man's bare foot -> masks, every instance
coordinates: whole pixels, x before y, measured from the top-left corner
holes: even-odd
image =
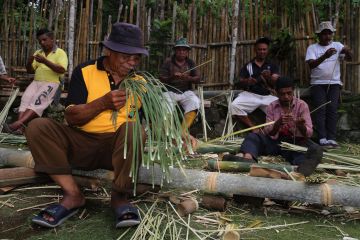
[[[70,194],[64,193],[63,197],[59,203],[67,209],[70,210],[72,209],[81,207],[85,205],[85,198],[84,196],[81,192],[77,194]],[[44,213],[43,216],[44,219],[50,222],[54,222],[54,218],[46,213]]]
[[[120,193],[113,190],[111,193],[111,206],[112,208],[116,208],[125,204],[129,204],[128,195],[130,194],[126,193]]]

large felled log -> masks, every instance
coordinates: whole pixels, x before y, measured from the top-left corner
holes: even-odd
[[[49,182],[50,178],[46,175],[38,175],[35,173],[33,169],[24,167],[16,167],[14,168],[8,168],[0,169],[0,187],[13,186],[14,186],[33,183],[42,183]]]
[[[25,167],[32,168],[34,167],[34,163],[33,158],[30,152],[31,151],[20,151],[15,149],[7,148],[0,148],[0,165],[8,166],[12,166]]]
[[[336,204],[348,206],[360,207],[360,188],[356,187],[334,184],[307,184],[303,182],[297,182],[285,180],[256,177],[244,176],[236,174],[232,174],[215,172],[208,172],[199,170],[185,169],[182,171],[176,168],[171,169],[171,182],[163,182],[164,177],[161,169],[156,164],[153,168],[148,169],[144,168],[140,168],[138,182],[143,183],[159,185],[163,183],[163,185],[170,188],[193,189],[199,189],[207,192],[220,193],[228,195],[235,194],[257,197],[267,197],[280,200],[298,201],[328,205],[332,205]],[[76,174],[101,178],[102,179],[112,180],[112,171],[100,170],[88,172],[82,171],[74,171]],[[4,156],[11,156],[14,158],[17,154],[15,150],[0,148],[0,164],[5,161],[11,163],[8,159],[3,159]],[[17,151],[20,155],[14,159],[19,160],[20,156],[29,156],[29,152],[25,153]],[[3,154],[9,150],[13,154]],[[15,161],[19,164],[22,161]]]

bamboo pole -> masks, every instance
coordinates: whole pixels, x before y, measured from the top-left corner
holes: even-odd
[[[225,68],[225,61],[227,61],[227,59],[225,59],[225,46],[224,48],[223,46],[219,48],[217,52],[218,52],[219,63],[218,66],[218,77],[215,82],[218,82],[224,79],[226,79],[228,78],[228,74],[226,77],[224,74],[228,68]],[[226,41],[227,39],[225,35],[225,29],[227,28],[226,23],[227,25],[226,12],[226,7],[222,9],[220,23],[222,27],[220,32],[219,33],[220,36],[219,36],[218,40],[223,41],[225,40]]]
[[[147,28],[145,41],[147,42],[150,41],[151,29],[151,18],[152,10],[153,9],[149,8],[147,14],[147,21],[146,28]],[[172,40],[173,38],[173,34],[174,34],[172,29]],[[174,5],[176,3],[175,1]],[[174,42],[173,39],[172,42]],[[174,24],[173,22],[172,24]]]
[[[68,53],[69,65],[68,69],[69,79],[71,79],[72,72],[74,67],[74,52],[75,32],[75,21],[76,13],[75,15],[76,9],[75,11],[76,5],[76,0],[70,0],[69,3],[69,20],[68,27],[69,25],[68,32],[68,37],[69,35],[68,42]]]
[[[259,21],[261,18],[260,19],[258,14],[259,8],[259,2],[256,0],[255,3],[255,11],[254,15],[255,13],[254,24],[254,28],[255,32],[254,33],[254,37],[257,38],[259,37]]]
[[[101,42],[102,28],[102,22],[103,4],[103,0],[98,0],[97,14],[97,18],[96,23],[97,21],[96,28],[96,34],[95,32],[96,37],[95,38],[97,42]],[[100,52],[100,48],[101,47],[97,46],[96,56],[94,57],[98,57],[101,53]]]
[[[10,64],[14,65],[16,60],[17,60],[17,57],[15,49],[16,48],[15,41],[16,37],[15,36],[15,26],[16,28],[15,21],[14,13],[15,11],[15,0],[11,0],[10,9],[11,7],[10,23],[9,32],[12,40],[11,42],[11,46],[8,53],[12,55],[11,62],[9,58],[8,61]],[[15,55],[14,53],[15,51]],[[12,50],[14,51],[11,51]]]
[[[2,34],[4,37],[4,45],[5,53],[3,57],[4,62],[8,62],[9,60],[9,38],[8,40],[9,33],[8,35],[9,29],[8,19],[9,7],[9,2],[8,0],[4,0],[3,6],[4,21],[4,25],[3,29]]]
[[[88,20],[88,33],[86,45],[87,47],[87,57],[83,60],[91,59],[94,51],[95,46],[91,46],[89,43],[94,41],[94,36],[93,29],[94,31],[93,20],[94,2],[94,0],[90,0],[90,6]]]
[[[259,5],[260,7],[259,14],[261,18],[259,20],[259,35],[262,36],[263,36],[263,21],[264,9],[263,11],[264,7],[264,0],[260,0],[260,4]]]
[[[117,19],[116,21],[119,22],[120,21],[120,17],[122,12],[123,7],[122,0],[119,0],[119,5]]]
[[[78,64],[79,64],[80,60],[80,51],[81,51],[80,47],[81,35],[81,31],[77,31],[77,34],[75,42],[75,49],[77,49],[75,56],[74,65],[74,66]],[[78,29],[82,29],[83,23],[83,1],[80,1],[80,6],[79,21],[78,21],[79,23],[77,27]]]
[[[129,23],[133,23],[134,8],[134,0],[130,0],[130,10],[129,19]]]
[[[89,34],[89,21],[88,23],[90,16],[90,0],[86,0],[85,11],[83,22],[82,37],[83,35],[82,44],[82,53],[81,62],[83,62],[87,60],[88,58],[88,44],[89,38],[88,40]]]
[[[253,20],[254,22],[253,11],[253,0],[249,0],[248,3],[249,1],[249,28],[248,28],[250,39],[254,39],[254,24]]]
[[[232,30],[232,41],[231,54],[230,61],[229,80],[229,84],[233,87],[235,75],[235,70],[236,52],[236,48],[238,36],[238,22],[239,4],[239,0],[235,0],[233,10],[234,8],[232,22],[233,23]]]
[[[295,171],[295,167],[290,165],[280,164],[266,164],[247,162],[226,161],[222,161],[211,159],[207,161],[207,165],[208,169],[217,171],[221,171],[242,172],[249,172],[252,166],[253,167],[258,167],[262,168],[278,170],[279,171],[284,172],[284,168],[289,172]]]
[[[128,22],[130,20],[126,19],[128,18],[128,7],[126,4],[125,8],[124,17],[124,22]]]
[[[141,0],[137,0],[137,4],[136,19],[136,25],[140,27],[141,27],[140,18],[141,20],[140,16],[141,18],[141,5],[142,1]]]
[[[159,185],[171,188],[190,189],[198,189],[207,192],[230,194],[234,194],[257,197],[267,197],[280,200],[297,201],[328,205],[342,205],[347,206],[360,207],[360,188],[349,186],[333,184],[309,184],[285,180],[256,177],[243,176],[238,174],[229,174],[214,172],[208,172],[197,170],[172,168],[170,174],[173,181],[167,182],[162,181],[165,177],[161,169],[156,165],[150,169],[144,168],[140,168],[139,173],[138,183],[143,183]],[[0,162],[6,162],[16,166],[15,161],[19,166],[28,165],[34,165],[33,162],[27,164],[27,159],[32,158],[30,151],[21,151],[2,148],[0,151]],[[74,170],[74,174],[102,179],[112,181],[114,172],[105,170],[88,171]],[[12,157],[13,162],[5,157]]]
[[[171,37],[171,42],[174,42],[175,40],[176,19],[177,9],[177,1],[174,1],[173,5],[172,18],[172,26],[171,30],[172,28]]]
[[[165,15],[165,0],[160,0],[160,20],[163,20]]]

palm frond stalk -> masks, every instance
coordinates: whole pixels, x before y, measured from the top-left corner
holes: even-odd
[[[186,159],[186,151],[192,152],[191,144],[188,138],[186,138],[187,134],[182,127],[181,120],[183,116],[179,106],[176,105],[174,112],[162,93],[167,90],[163,83],[147,72],[138,72],[137,74],[133,73],[124,79],[120,84],[119,89],[126,89],[126,97],[129,105],[135,107],[131,111],[127,112],[127,116],[132,115],[133,117],[126,122],[127,134],[133,134],[134,138],[132,143],[127,143],[127,137],[125,137],[124,158],[126,158],[127,149],[129,144],[132,144],[133,153],[132,166],[130,176],[135,184],[138,172],[138,166],[142,166],[148,169],[153,166],[154,162],[159,163],[164,174],[163,180],[170,181],[170,176],[169,169],[174,167],[176,164],[181,167],[178,161]],[[145,128],[147,143],[147,150],[148,157],[145,158],[142,133]],[[113,110],[112,118],[112,122],[115,128],[118,126],[116,121],[118,112]],[[133,122],[132,132],[128,132],[128,128],[129,122]],[[185,143],[186,148],[182,148]]]
[[[19,88],[16,88],[14,91],[13,89],[5,105],[0,114],[0,132],[2,131],[3,125],[5,122],[10,108],[12,104],[16,98],[17,95],[19,91]]]

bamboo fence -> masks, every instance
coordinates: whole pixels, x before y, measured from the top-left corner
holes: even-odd
[[[303,86],[307,86],[309,82],[309,70],[304,60],[307,46],[314,42],[315,30],[320,18],[317,6],[310,0],[304,1],[306,10],[300,9],[294,5],[292,11],[288,12],[282,1],[272,0],[237,0],[217,1],[195,0],[190,1],[156,0],[154,5],[145,0],[111,1],[116,3],[113,7],[114,16],[104,14],[104,0],[83,0],[76,3],[75,35],[73,57],[73,66],[90,59],[100,56],[101,52],[99,44],[110,31],[112,22],[121,21],[137,24],[144,32],[144,43],[151,49],[161,49],[160,53],[151,55],[151,59],[144,59],[141,69],[156,72],[166,57],[172,54],[172,45],[174,40],[182,36],[186,36],[192,47],[190,55],[198,65],[212,58],[212,63],[204,65],[200,69],[205,90],[230,89],[232,79],[237,77],[241,67],[254,56],[253,46],[256,39],[261,36],[268,36],[275,38],[280,29],[288,29],[292,35],[295,42],[295,48],[285,60],[278,61],[282,74],[291,76]],[[69,1],[54,0],[42,1],[31,0],[19,7],[19,1],[13,0],[2,0],[3,6],[1,14],[1,23],[0,54],[12,75],[24,74],[24,68],[27,58],[39,47],[35,37],[36,29],[40,27],[51,27],[55,32],[58,46],[68,51]],[[360,32],[360,7],[353,4],[351,0],[341,1],[339,7],[343,14],[343,20],[337,23],[336,39],[351,47],[354,53],[354,60],[342,65],[344,88],[360,94],[359,73],[360,50],[359,46]],[[167,39],[154,39],[154,23],[156,19],[162,21],[171,20],[171,36]],[[232,46],[236,46],[235,52],[232,51]],[[237,32],[232,31],[236,28]]]

